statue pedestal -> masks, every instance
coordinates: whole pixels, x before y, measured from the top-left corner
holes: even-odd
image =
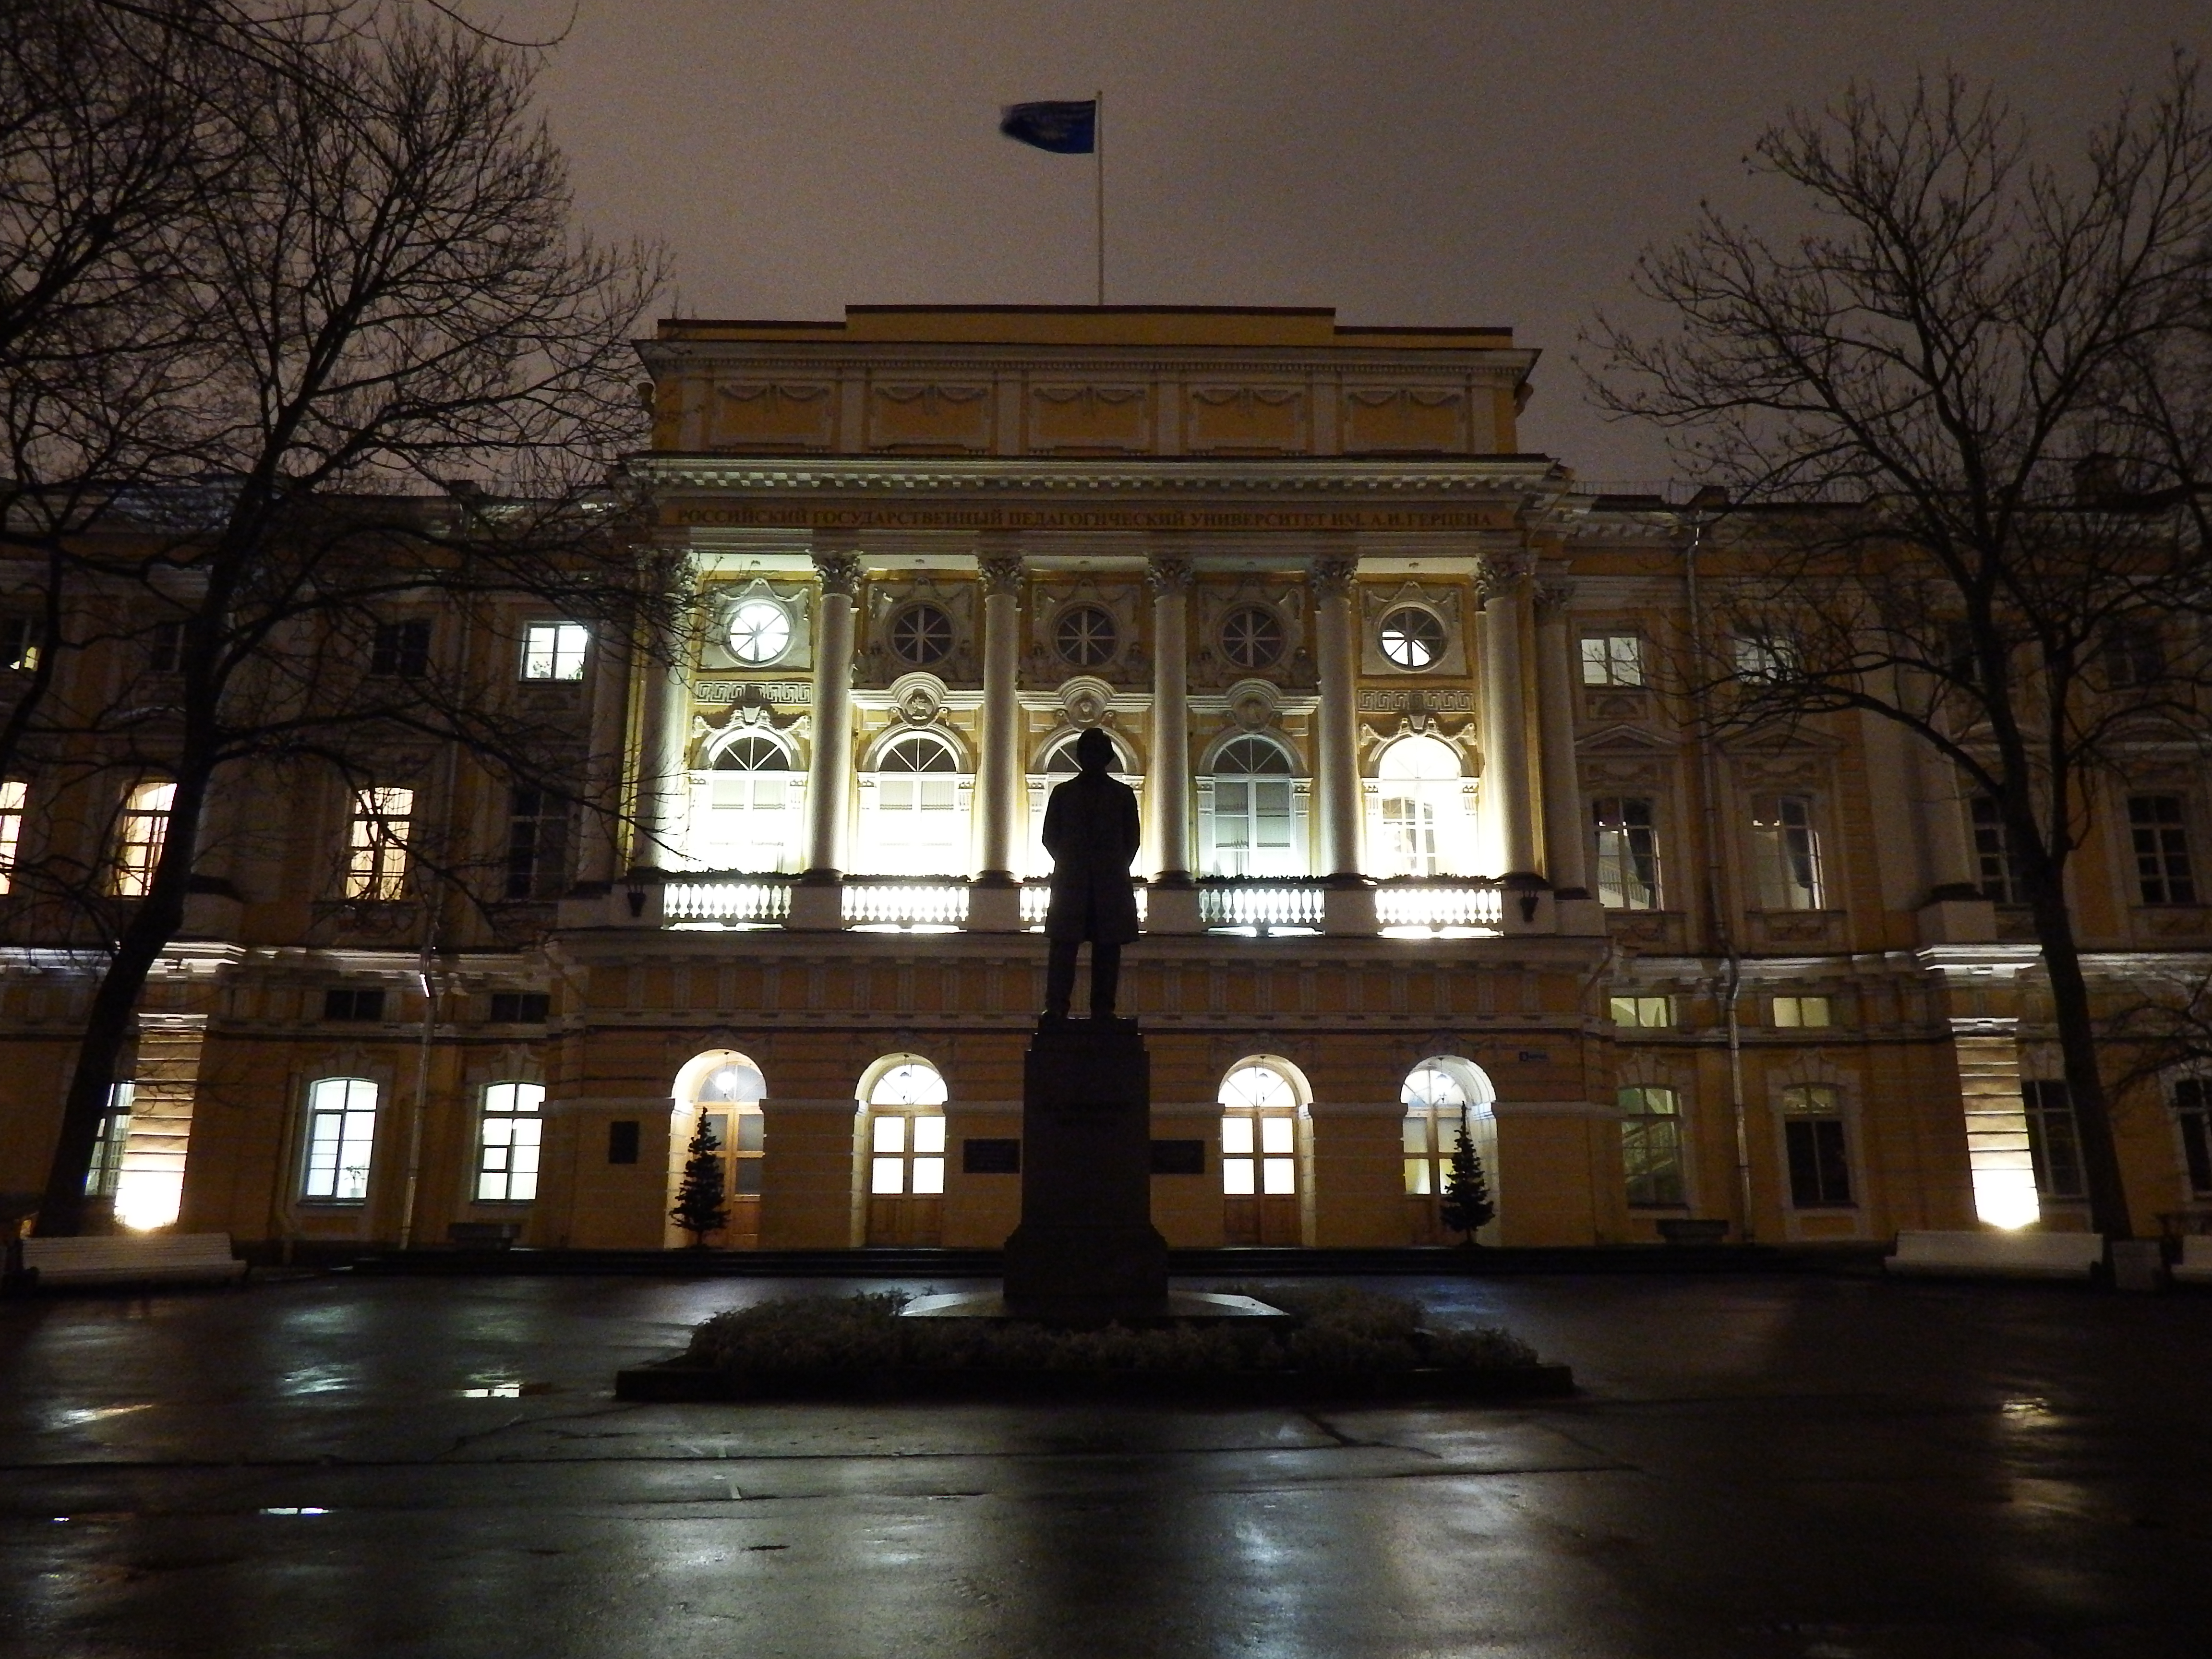
[[[1169,1315],[1167,1245],[1150,1220],[1150,1139],[1149,1060],[1134,1019],[1085,1020],[1042,1019],[1025,1058],[1021,1224],[1006,1243],[1004,1307],[1014,1316],[1069,1325],[1157,1320]]]

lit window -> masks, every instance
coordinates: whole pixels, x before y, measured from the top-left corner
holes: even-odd
[[[1111,661],[1118,645],[1118,630],[1112,615],[1100,605],[1077,605],[1060,613],[1054,629],[1054,647],[1062,659],[1073,667],[1097,668]]]
[[[116,1195],[121,1178],[135,1097],[135,1082],[123,1081],[111,1085],[107,1108],[96,1127],[94,1146],[84,1190],[88,1196],[112,1199]]]
[[[1224,1192],[1230,1196],[1291,1196],[1297,1193],[1295,1122],[1297,1098],[1287,1078],[1272,1066],[1255,1063],[1240,1066],[1230,1073],[1221,1088]]]
[[[2024,1079],[2021,1086],[2031,1161],[2038,1196],[2045,1200],[2081,1200],[2087,1194],[2077,1123],[2068,1085],[2062,1079]]]
[[[1234,668],[1258,672],[1273,666],[1279,660],[1285,647],[1285,632],[1279,616],[1265,606],[1247,605],[1232,609],[1224,618],[1218,633],[1223,656]]]
[[[941,1109],[949,1097],[940,1073],[926,1061],[908,1060],[889,1067],[871,1088],[867,1103],[871,1109],[869,1190],[873,1196],[939,1196],[945,1191],[946,1122]]]
[[[0,781],[0,894],[9,891],[20,850],[28,787],[21,781]]]
[[[726,635],[727,647],[736,660],[751,665],[763,665],[774,663],[784,655],[791,641],[793,631],[790,616],[784,605],[771,599],[756,596],[739,602],[730,613]]]
[[[1732,641],[1731,653],[1736,678],[1754,684],[1775,684],[1795,673],[1798,665],[1796,650],[1789,641],[1771,636],[1737,636]]]
[[[2182,1079],[2173,1085],[2172,1105],[2183,1144],[2185,1165],[2192,1196],[2199,1198],[2212,1197],[2212,1079]]]
[[[1761,796],[1754,802],[1753,830],[1761,908],[1767,910],[1804,910],[1821,908],[1822,898],[1818,837],[1813,822],[1810,798],[1800,795]]]
[[[564,883],[568,811],[565,802],[550,792],[518,787],[511,789],[505,870],[505,896],[511,899],[527,899],[557,892]]]
[[[1846,1132],[1838,1090],[1826,1084],[1785,1086],[1782,1092],[1785,1145],[1793,1207],[1801,1209],[1848,1206],[1853,1203]]]
[[[1465,821],[1464,787],[1459,756],[1449,744],[1429,736],[1400,738],[1382,752],[1377,768],[1382,828],[1377,873],[1388,876],[1433,876],[1454,867]]]
[[[1771,998],[1772,1024],[1778,1029],[1826,1028],[1832,1024],[1831,1000],[1824,995],[1780,995]]]
[[[969,856],[969,838],[958,763],[949,745],[933,737],[915,733],[896,739],[883,750],[865,799],[872,818],[866,842],[870,866],[879,873],[944,874],[965,870]]]
[[[1611,1018],[1615,1025],[1634,1028],[1656,1029],[1670,1028],[1674,1024],[1671,997],[1632,995],[1610,997]]]
[[[748,1203],[732,1212],[732,1237],[741,1241],[757,1234],[750,1212],[763,1190],[765,1120],[759,1103],[766,1094],[765,1079],[754,1063],[737,1054],[726,1054],[700,1079],[693,1103],[710,1151],[720,1160],[720,1191]]]
[[[530,624],[526,630],[521,661],[520,678],[527,681],[574,681],[581,679],[591,634],[586,627],[574,622]]]
[[[1404,1189],[1408,1195],[1440,1195],[1444,1189],[1459,1128],[1470,1106],[1468,1093],[1458,1078],[1434,1059],[1415,1066],[1401,1085],[1401,1103],[1407,1109],[1401,1128]]]
[[[2195,903],[2193,875],[2182,798],[2175,795],[2146,795],[2130,798],[2129,816],[2142,902],[2147,905]]]
[[[355,791],[344,892],[349,900],[389,902],[403,896],[408,862],[408,847],[414,792],[402,787],[373,787]]]
[[[1437,617],[1426,610],[1413,606],[1402,606],[1385,616],[1380,627],[1380,644],[1384,657],[1395,666],[1409,670],[1426,669],[1443,655],[1446,641],[1445,628]]]
[[[1644,685],[1644,641],[1636,635],[1587,635],[1581,640],[1582,678],[1585,685],[1638,686]]]
[[[122,897],[143,897],[148,891],[164,844],[175,791],[173,783],[145,783],[134,787],[126,796],[119,823],[114,875],[114,893]]]
[[[1212,766],[1212,801],[1210,817],[1212,873],[1228,876],[1287,876],[1304,873],[1293,846],[1291,765],[1283,749],[1265,738],[1248,737],[1233,739],[1218,753]]]
[[[344,1203],[365,1201],[374,1137],[378,1091],[375,1083],[358,1078],[328,1078],[315,1081],[310,1087],[301,1197],[306,1199]]]
[[[41,620],[34,616],[0,617],[0,672],[33,672],[39,665],[42,633]]]
[[[372,676],[419,679],[428,672],[432,624],[427,620],[417,619],[378,624],[375,631],[369,671]]]
[[[1601,798],[1592,803],[1596,842],[1599,897],[1606,907],[1632,909],[1657,909],[1660,904],[1659,863],[1652,802],[1649,799]]]
[[[486,1202],[526,1202],[535,1199],[538,1181],[543,1120],[544,1087],[538,1084],[509,1082],[490,1085],[484,1092],[476,1199]]]
[[[705,869],[769,873],[785,869],[790,862],[794,798],[799,782],[787,750],[772,738],[751,732],[735,738],[713,755],[710,770],[697,780],[704,798],[695,817],[690,852],[692,861]]]
[[[1627,1200],[1632,1206],[1661,1207],[1679,1206],[1686,1203],[1680,1103],[1676,1091],[1669,1087],[1636,1085],[1619,1089],[1618,1100],[1622,1116],[1623,1155]]]
[[[897,658],[911,666],[927,668],[943,661],[951,654],[954,635],[952,619],[943,607],[928,602],[917,602],[905,606],[893,617],[889,630],[890,648]]]
[[[1999,805],[1993,797],[1978,796],[1971,803],[1972,833],[1980,886],[1985,897],[1999,904],[2021,902],[2022,894],[2006,841]]]

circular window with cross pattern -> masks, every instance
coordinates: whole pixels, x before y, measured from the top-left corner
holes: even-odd
[[[1441,658],[1445,648],[1446,636],[1443,623],[1433,613],[1417,606],[1401,606],[1385,615],[1380,628],[1380,643],[1384,657],[1397,668],[1416,671],[1429,668]]]
[[[1273,667],[1282,657],[1285,643],[1285,631],[1279,617],[1265,605],[1248,605],[1231,609],[1222,620],[1218,638],[1223,656],[1234,668],[1255,672]]]
[[[1062,611],[1054,624],[1054,641],[1058,655],[1069,665],[1083,669],[1098,668],[1111,661],[1118,646],[1118,629],[1111,614],[1102,606],[1085,604],[1073,605]]]
[[[893,615],[889,629],[890,648],[902,661],[916,667],[931,667],[943,661],[951,654],[953,641],[952,619],[942,606],[925,601],[908,605]]]

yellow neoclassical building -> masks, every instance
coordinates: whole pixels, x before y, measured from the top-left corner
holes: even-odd
[[[1875,720],[1838,717],[1767,743],[1700,744],[1651,669],[1689,629],[1690,514],[1658,495],[1595,495],[1516,436],[1537,356],[1502,329],[1346,328],[1328,310],[871,307],[823,323],[669,321],[641,346],[653,445],[629,465],[699,594],[685,638],[624,642],[520,608],[466,648],[514,664],[512,693],[567,712],[625,823],[556,834],[551,803],[424,765],[389,798],[299,801],[234,848],[157,977],[94,1178],[123,1218],[325,1247],[510,1235],[541,1248],[654,1248],[684,1242],[667,1214],[686,1146],[704,1120],[730,1192],[726,1249],[999,1244],[1018,1219],[1022,1052],[1042,997],[1042,806],[1081,731],[1103,728],[1145,808],[1144,938],[1127,952],[1122,992],[1152,1054],[1155,1221],[1175,1245],[1439,1243],[1437,1188],[1462,1121],[1484,1156],[1504,1245],[1657,1242],[1663,1224],[1705,1219],[1760,1241],[1875,1241],[1903,1227],[2084,1224],[2071,1122],[2000,850],[1954,780]],[[2202,786],[2189,777],[2145,789],[2176,826],[2154,892],[2126,826],[2084,862],[2080,908],[2100,973],[2212,945],[2188,877]],[[6,956],[5,1187],[38,1186],[83,988],[64,957],[23,946]],[[430,958],[406,869],[342,895],[349,828],[368,810],[479,842],[509,871],[504,933],[451,904]],[[2121,1122],[2130,1182],[2146,1215],[2212,1200],[2203,1096],[2180,1086]],[[1705,543],[1709,580],[1759,556],[1754,524]],[[420,648],[460,651],[459,620],[440,618]]]

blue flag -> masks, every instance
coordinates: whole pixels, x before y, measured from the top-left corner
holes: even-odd
[[[1027,102],[1004,106],[1000,128],[1002,134],[1034,147],[1057,154],[1087,155],[1095,150],[1097,127],[1096,100]]]

